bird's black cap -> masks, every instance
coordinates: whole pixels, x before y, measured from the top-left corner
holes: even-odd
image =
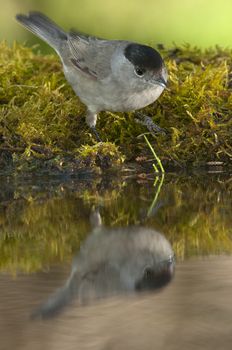
[[[133,44],[128,44],[128,45],[125,49],[124,53],[126,58],[134,65],[146,70],[159,70],[161,69],[163,65],[163,61],[161,56],[158,51],[148,46],[132,43]]]

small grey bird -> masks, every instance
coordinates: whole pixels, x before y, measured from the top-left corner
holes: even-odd
[[[173,251],[170,244],[162,234],[152,229],[136,226],[113,229],[107,229],[101,225],[101,219],[97,212],[92,217],[90,222],[96,226],[81,246],[80,250],[74,259],[71,272],[69,277],[65,284],[32,314],[32,318],[47,318],[52,317],[63,310],[63,308],[75,300],[81,305],[92,302],[97,299],[118,295],[139,292],[149,290],[159,290],[167,285],[172,279],[174,275],[175,264]]]
[[[21,14],[16,15],[16,19],[29,30],[49,44],[59,55],[63,64],[64,72],[67,79],[80,99],[87,107],[86,122],[99,140],[96,128],[97,114],[101,111],[108,111],[121,112],[138,110],[154,102],[161,94],[166,86],[167,80],[167,72],[163,60],[158,52],[153,48],[128,41],[118,40],[105,40],[89,35],[85,35],[75,31],[65,32],[52,21],[42,13],[36,12],[30,12],[28,16]],[[163,130],[153,123],[148,119],[146,124],[149,129],[158,132]]]

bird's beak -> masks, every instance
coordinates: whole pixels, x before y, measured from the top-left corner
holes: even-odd
[[[158,77],[160,78],[156,78],[153,80],[153,84],[159,85],[160,86],[164,88],[168,87],[167,86],[167,83],[164,79],[163,77]]]

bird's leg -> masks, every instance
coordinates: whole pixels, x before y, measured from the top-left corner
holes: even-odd
[[[150,117],[145,115],[140,112],[136,112],[136,116],[135,121],[141,124],[146,126],[148,130],[152,133],[157,134],[157,133],[166,134],[166,130],[160,127],[156,124],[153,121]]]
[[[93,127],[90,127],[90,129],[92,133],[95,137],[98,142],[102,142],[101,138],[100,138],[95,126],[91,126]]]
[[[102,142],[101,138],[100,138],[98,133],[96,129],[97,113],[91,112],[93,111],[88,110],[86,116],[86,122],[88,125],[92,133],[95,137],[98,142]]]

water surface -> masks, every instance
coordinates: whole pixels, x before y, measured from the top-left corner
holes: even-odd
[[[139,349],[230,349],[232,340],[232,309],[231,305],[232,285],[231,274],[232,270],[231,187],[232,182],[227,174],[204,174],[202,175],[183,176],[167,175],[162,184],[159,177],[154,185],[154,179],[139,177],[132,178],[80,179],[2,179],[0,186],[0,329],[1,349]],[[159,246],[154,243],[152,260],[163,272],[170,268],[170,264],[160,267],[158,260],[167,261],[171,248],[176,257],[175,271],[168,282],[139,290],[134,281],[140,277],[145,263],[150,264],[148,249],[152,244],[142,248],[148,238],[147,230],[161,233],[165,256],[154,250]],[[47,317],[30,317],[66,285],[74,266],[82,275],[82,280],[75,279],[75,284],[59,311]],[[98,269],[94,268],[95,258],[103,262]],[[144,235],[136,235],[137,226],[141,228]],[[151,273],[145,280],[155,279]],[[82,284],[81,293],[75,293]],[[131,245],[132,237],[136,245]]]

